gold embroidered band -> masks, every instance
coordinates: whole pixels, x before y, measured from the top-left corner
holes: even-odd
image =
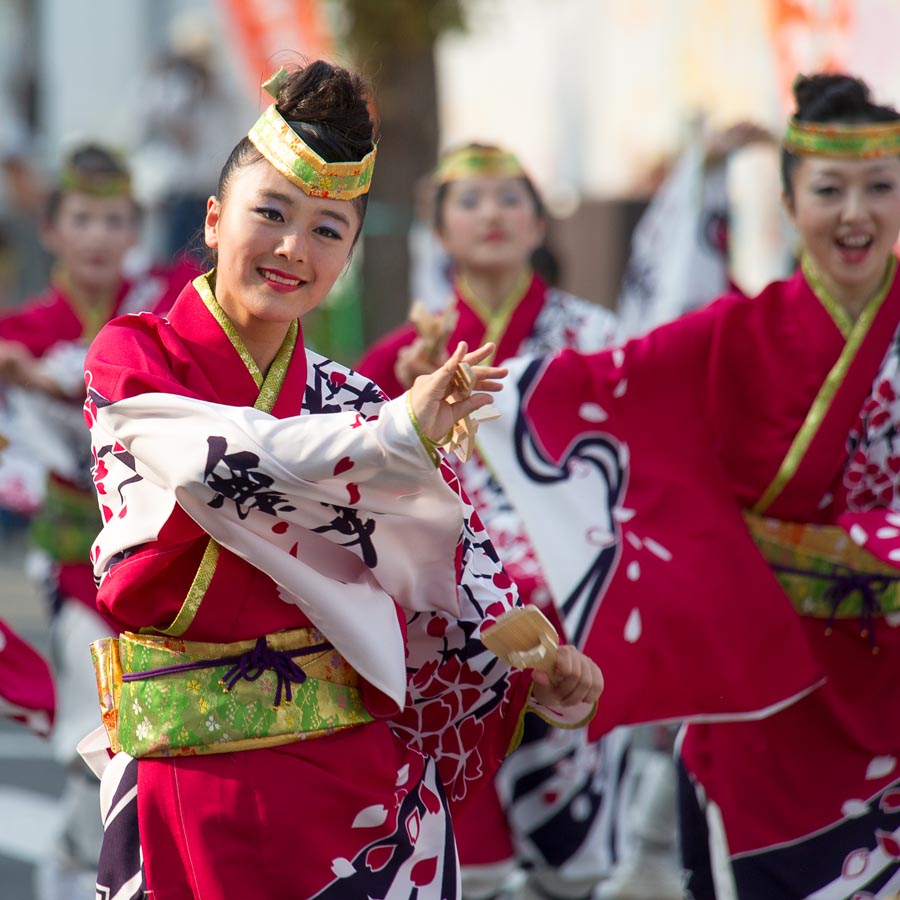
[[[888,122],[851,124],[835,122],[821,123],[800,121],[792,117],[788,123],[783,142],[784,149],[794,154],[851,159],[869,159],[890,156],[900,156],[900,119]]]
[[[361,161],[329,163],[311,149],[291,127],[272,103],[249,131],[248,137],[261,154],[286,178],[310,196],[341,200],[350,200],[367,193],[370,187],[377,150],[375,146]]]
[[[101,198],[118,197],[130,197],[132,193],[130,176],[125,173],[91,173],[85,172],[74,166],[69,166],[60,173],[59,180],[59,189],[64,193],[79,193]]]
[[[364,706],[358,674],[315,628],[301,628],[228,644],[191,641],[125,632],[117,638],[103,638],[91,644],[102,720],[114,752],[122,750],[135,757],[182,756],[229,752],[268,747],[314,738],[372,721]]]
[[[433,178],[436,185],[462,179],[480,177],[517,178],[526,177],[525,171],[517,157],[513,154],[499,148],[474,145],[467,145],[444,155],[437,165]]]
[[[744,517],[755,543],[775,574],[797,611],[804,615],[832,620],[842,618],[875,618],[900,611],[900,570],[882,562],[854,543],[843,529],[837,526],[787,522],[746,512]]]
[[[274,103],[268,107],[249,131],[248,138],[277,171],[310,196],[341,200],[351,200],[369,192],[377,151],[375,146],[362,160],[345,162],[327,162],[306,144],[282,116]],[[283,66],[261,85],[276,100],[280,89],[289,76],[287,69]]]
[[[275,104],[271,104],[248,132],[248,138],[277,171],[310,196],[341,200],[351,200],[369,192],[377,151],[375,146],[361,161],[339,162],[327,162],[308,146],[281,115]],[[282,67],[263,83],[263,88],[276,99],[280,88],[290,74]]]

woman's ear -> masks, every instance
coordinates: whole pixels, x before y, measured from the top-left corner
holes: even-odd
[[[209,248],[214,249],[218,247],[218,223],[220,218],[221,208],[220,201],[214,196],[209,196],[207,203],[207,209],[204,224],[204,239],[206,244]]]

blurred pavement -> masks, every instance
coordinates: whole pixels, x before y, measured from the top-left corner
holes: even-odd
[[[49,743],[39,738],[17,723],[0,718],[0,900],[35,900],[33,882],[36,864],[44,859],[55,830],[57,818],[57,802],[63,783],[63,768],[52,758]],[[47,619],[43,599],[36,587],[25,577],[24,562],[26,545],[22,531],[0,529],[0,615],[22,636],[46,655],[48,651]]]

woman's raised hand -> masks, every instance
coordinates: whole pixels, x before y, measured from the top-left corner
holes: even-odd
[[[550,707],[561,707],[572,706],[582,703],[595,703],[601,695],[604,685],[603,677],[600,669],[591,659],[571,645],[561,645],[558,650],[554,672],[550,674],[535,669],[532,692],[534,699],[543,705]]]
[[[440,355],[436,358],[429,356],[424,352],[425,342],[420,338],[416,338],[412,344],[399,348],[394,368],[394,373],[400,383],[404,388],[409,389],[417,377],[434,372],[445,360],[447,354],[440,350]]]
[[[422,432],[432,441],[439,442],[443,440],[456,422],[478,409],[491,403],[490,393],[503,389],[501,380],[509,372],[505,367],[483,366],[478,364],[493,354],[496,345],[488,343],[469,353],[466,342],[460,342],[450,357],[440,366],[431,373],[417,376],[410,389],[410,402]],[[455,396],[454,379],[461,362],[469,366],[472,377],[471,394],[467,396]]]

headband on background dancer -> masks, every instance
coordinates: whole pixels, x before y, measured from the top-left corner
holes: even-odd
[[[841,159],[872,159],[900,155],[900,117],[895,121],[853,124],[836,122],[825,123],[802,121],[793,116],[788,123],[783,142],[784,150],[794,154],[804,156],[814,156]]]
[[[78,193],[100,198],[132,197],[131,177],[125,170],[119,172],[107,171],[92,171],[75,163],[71,162],[64,167],[59,176],[58,189],[65,194]]]
[[[438,163],[432,179],[436,185],[469,178],[484,177],[509,178],[526,178],[527,174],[516,156],[509,152],[496,147],[473,145],[467,145],[458,149],[447,152]]]
[[[377,150],[375,146],[362,160],[347,162],[327,162],[306,144],[282,116],[274,103],[268,107],[249,131],[248,138],[268,162],[281,174],[309,196],[340,200],[351,200],[369,192]],[[277,98],[279,90],[290,73],[282,67],[261,85],[272,97]]]

